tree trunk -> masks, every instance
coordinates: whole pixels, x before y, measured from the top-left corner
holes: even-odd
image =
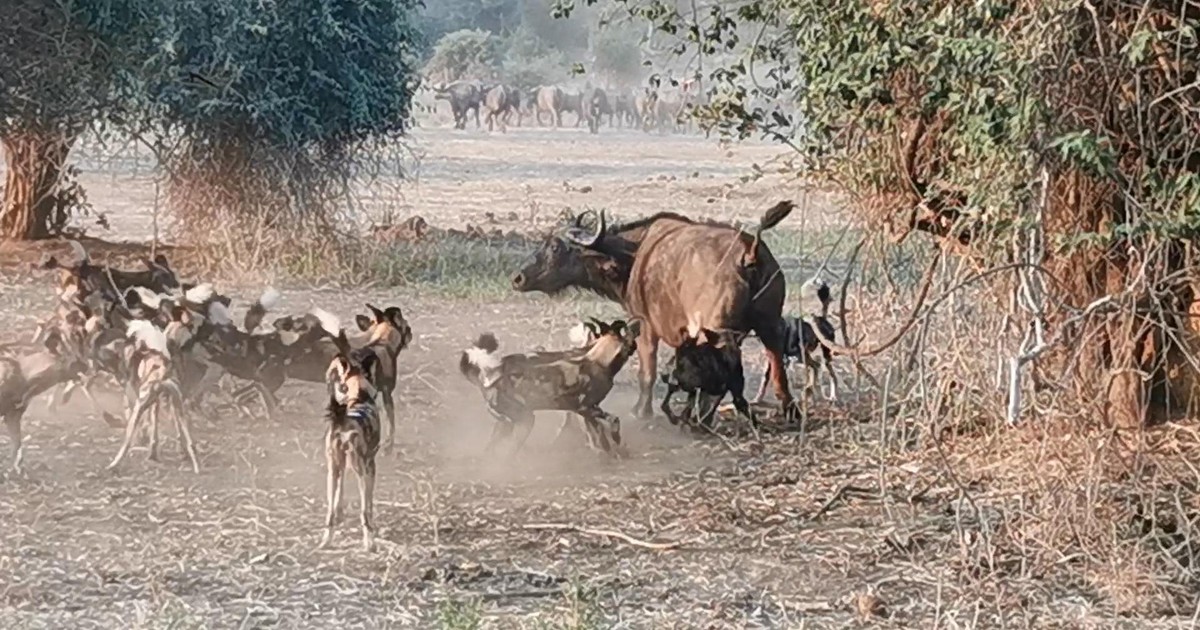
[[[59,178],[75,137],[75,134],[25,132],[11,134],[0,139],[6,159],[6,174],[3,201],[0,207],[0,238],[22,240],[49,238],[52,217],[56,209]]]

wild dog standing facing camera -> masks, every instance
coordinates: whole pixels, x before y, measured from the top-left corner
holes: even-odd
[[[635,321],[629,325],[619,320],[600,329],[600,335],[585,351],[499,355],[495,337],[489,333],[482,335],[473,347],[463,352],[460,359],[460,370],[467,379],[479,386],[490,412],[497,420],[486,451],[491,452],[498,442],[518,430],[513,455],[520,450],[532,429],[535,411],[553,410],[570,411],[582,417],[591,447],[611,455],[622,455],[619,419],[603,411],[599,406],[611,390],[614,378],[637,347],[640,322]]]
[[[668,371],[662,375],[662,381],[667,384],[668,390],[662,402],[661,409],[673,424],[685,423],[690,425],[699,395],[712,398],[711,405],[706,407],[700,415],[700,424],[709,427],[719,404],[727,392],[731,395],[735,408],[752,423],[755,421],[744,395],[745,380],[739,343],[745,338],[743,334],[727,331],[718,332],[693,326],[692,330],[683,332],[684,340],[677,349]],[[676,391],[688,392],[687,406],[682,415],[675,415],[670,406],[671,398]]]
[[[331,543],[335,524],[342,512],[342,488],[347,464],[358,477],[363,549],[370,552],[374,547],[373,500],[376,473],[375,456],[379,448],[381,425],[376,402],[377,391],[373,382],[379,372],[378,356],[369,349],[364,348],[335,356],[330,365],[328,373],[330,388],[325,417],[326,421],[325,448],[327,467],[327,512],[324,532],[320,544],[323,549]]]

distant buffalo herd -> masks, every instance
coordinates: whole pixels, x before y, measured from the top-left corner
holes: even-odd
[[[488,130],[498,129],[505,133],[509,124],[521,126],[528,116],[540,126],[551,124],[556,128],[564,125],[564,114],[573,114],[575,128],[586,124],[591,133],[598,133],[602,124],[606,123],[611,127],[639,128],[647,132],[669,133],[690,132],[693,127],[689,111],[691,107],[700,104],[702,96],[692,83],[670,91],[651,88],[606,88],[589,86],[579,89],[557,86],[541,86],[525,90],[503,84],[490,84],[478,81],[463,80],[433,87],[436,100],[449,102],[453,114],[455,129],[465,129],[469,117],[473,115],[477,129],[486,124]]]

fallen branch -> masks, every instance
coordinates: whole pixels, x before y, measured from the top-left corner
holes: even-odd
[[[587,535],[618,539],[634,546],[651,550],[662,551],[676,549],[690,541],[658,542],[644,541],[615,530],[595,529],[581,527],[569,524],[555,523],[536,523],[523,525],[522,529],[531,530],[566,531],[579,533]]]

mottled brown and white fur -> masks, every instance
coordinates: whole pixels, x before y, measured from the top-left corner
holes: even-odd
[[[45,349],[17,357],[0,357],[0,415],[11,443],[12,454],[10,467],[16,472],[20,472],[23,458],[23,439],[21,421],[30,400],[58,384],[73,380],[87,369],[77,348],[65,343],[57,331],[51,331],[45,340]]]
[[[168,335],[157,329],[149,321],[135,320],[128,323],[127,334],[134,342],[128,347],[127,356],[136,397],[127,415],[124,439],[121,446],[108,468],[113,469],[120,464],[128,452],[142,420],[148,413],[151,417],[151,433],[148,459],[158,460],[158,413],[164,406],[170,410],[178,432],[180,449],[189,459],[194,473],[198,474],[199,468],[188,420],[183,411],[183,397],[175,372],[169,348]]]
[[[375,456],[379,449],[381,438],[381,424],[376,399],[379,393],[374,384],[380,372],[378,356],[371,350],[365,348],[335,355],[327,372],[330,386],[326,414],[325,450],[327,467],[327,510],[324,533],[318,547],[327,548],[332,540],[335,525],[342,512],[342,492],[346,468],[353,470],[358,480],[360,496],[360,514],[363,550],[371,551],[374,547],[373,499],[376,476]],[[349,350],[344,344],[339,344],[345,350]]]
[[[482,335],[473,347],[464,351],[460,359],[460,370],[465,377],[479,385],[490,412],[497,420],[487,450],[491,451],[499,441],[518,431],[513,450],[514,455],[523,446],[532,428],[535,411],[559,410],[572,412],[582,417],[592,447],[611,455],[623,455],[619,419],[598,407],[611,390],[614,378],[637,347],[638,321],[627,328],[624,322],[613,322],[581,356],[570,353],[548,353],[554,360],[547,360],[538,353],[499,356],[497,340],[490,333]]]

